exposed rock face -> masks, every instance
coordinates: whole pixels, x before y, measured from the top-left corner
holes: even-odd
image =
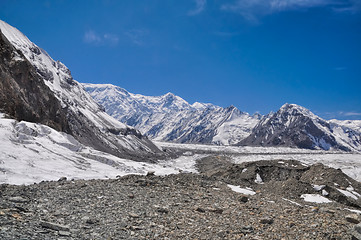
[[[110,84],[83,84],[85,88],[96,101],[104,107],[108,114],[122,122],[139,129],[142,133],[155,140],[176,142],[181,143],[195,143],[229,145],[234,144],[243,139],[250,134],[252,128],[259,122],[259,115],[252,116],[239,110],[233,106],[224,108],[210,104],[198,103],[190,104],[180,97],[170,93],[160,96],[145,96],[138,94],[132,94],[121,88]]]
[[[62,108],[60,103],[51,90],[45,85],[44,81],[40,78],[35,69],[25,58],[22,53],[14,48],[0,31],[0,111],[4,112],[16,119],[45,124],[59,131],[70,132],[70,128],[66,118],[67,114],[65,109]]]
[[[69,70],[62,63],[54,61],[46,52],[38,47],[19,31],[0,20],[1,39],[0,62],[1,79],[0,88],[0,110],[18,120],[23,120],[45,124],[55,129],[72,135],[81,143],[99,150],[121,157],[137,160],[144,160],[154,157],[154,153],[162,152],[150,141],[136,130],[117,121],[105,113],[99,105],[86,93],[81,85],[73,79]]]
[[[247,146],[277,146],[294,147],[310,149],[321,149],[325,150],[336,149],[347,151],[361,149],[361,134],[358,132],[344,126],[342,127],[335,124],[331,124],[315,115],[308,110],[295,104],[285,104],[275,114],[271,114],[263,118],[255,127],[250,135],[241,141],[238,145]]]

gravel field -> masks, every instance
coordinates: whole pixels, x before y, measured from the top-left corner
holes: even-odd
[[[208,157],[197,163],[203,174],[185,173],[163,176],[156,176],[150,173],[146,176],[132,175],[106,180],[68,180],[64,179],[25,186],[0,184],[0,239],[152,239],[357,239],[361,219],[359,201],[345,200],[350,198],[333,195],[329,181],[333,176],[330,172],[340,173],[336,180],[340,182],[338,187],[345,189],[342,182],[346,181],[348,185],[352,184],[354,192],[360,191],[359,183],[350,181],[347,176],[334,169],[330,169],[319,165],[314,168],[293,162],[285,167],[274,161],[250,163],[246,166],[230,164],[219,165],[218,159],[223,163],[225,159]],[[306,184],[309,171],[317,171],[324,176],[325,188],[331,192],[328,198],[333,202],[327,203],[306,202],[300,197],[301,193],[318,193],[315,189]],[[239,188],[254,191],[253,196],[231,190],[233,185]],[[255,183],[252,168],[259,172],[264,182]],[[272,167],[272,175],[267,175],[264,166]],[[279,173],[285,169],[292,174]],[[214,164],[222,167],[211,168]],[[296,175],[302,171],[301,177]],[[299,191],[300,186],[306,187]]]

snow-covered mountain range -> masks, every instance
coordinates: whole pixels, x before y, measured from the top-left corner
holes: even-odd
[[[43,50],[30,41],[25,35],[15,28],[0,20],[0,75],[1,79],[0,86],[0,111],[16,119],[45,124],[59,131],[65,132],[71,135],[81,143],[99,150],[118,156],[141,160],[161,152],[153,143],[133,128],[121,123],[108,115],[103,110],[71,75],[70,70],[62,63],[54,60]]]
[[[259,115],[252,116],[247,113],[243,113],[233,106],[224,108],[210,104],[198,103],[190,104],[180,97],[170,93],[160,96],[147,96],[130,93],[124,89],[110,84],[83,84],[84,87],[99,104],[103,105],[107,113],[122,122],[134,127],[152,139],[162,141],[168,141],[182,143],[195,143],[228,145],[237,143],[246,137],[251,133],[251,129],[259,122]]]
[[[124,89],[110,84],[83,84],[84,88],[99,104],[103,105],[107,113],[122,122],[137,128],[144,134],[155,140],[183,143],[196,143],[226,145],[265,146],[280,146],[328,150],[332,149],[350,151],[361,151],[361,134],[359,121],[341,121],[333,120],[327,121],[317,116],[305,108],[294,104],[284,104],[279,111],[264,116],[258,115],[250,115],[239,110],[233,106],[224,108],[210,104],[198,103],[190,104],[180,97],[170,93],[157,97],[130,93]]]

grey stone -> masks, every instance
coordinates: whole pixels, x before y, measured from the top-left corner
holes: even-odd
[[[46,228],[58,231],[70,231],[70,230],[69,226],[65,225],[63,225],[55,223],[43,221],[40,221],[40,225],[45,228]]]
[[[139,218],[140,216],[138,214],[131,212],[129,214],[130,217],[135,218]]]
[[[200,207],[197,207],[195,210],[195,211],[203,213],[205,212],[205,209]]]
[[[28,200],[24,198],[19,196],[14,196],[16,197],[11,197],[10,196],[9,201],[17,203],[23,203],[28,202]]]
[[[208,208],[207,210],[214,213],[221,214],[223,213],[223,209],[217,208]]]
[[[267,217],[263,218],[261,218],[259,222],[262,224],[271,224],[275,221],[271,218]]]
[[[243,195],[243,197],[242,195],[239,199],[240,202],[244,203],[248,202],[248,197]]]
[[[67,231],[60,231],[58,232],[60,236],[71,236],[71,233]]]
[[[160,213],[168,213],[169,211],[169,209],[165,207],[158,207],[157,211]]]
[[[59,178],[58,182],[67,181],[67,178],[66,177],[63,177]]]
[[[358,215],[356,214],[350,214],[346,216],[345,217],[345,218],[348,222],[356,224],[360,223],[360,220]]]
[[[98,220],[90,218],[85,221],[87,224],[94,224],[98,222]]]
[[[253,232],[254,230],[252,226],[244,226],[241,228],[241,232],[245,234],[248,234]]]

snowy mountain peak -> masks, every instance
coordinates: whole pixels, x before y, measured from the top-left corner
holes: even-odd
[[[194,109],[202,111],[206,109],[210,109],[221,108],[217,106],[210,103],[204,103],[196,102],[191,105]]]
[[[121,157],[129,157],[139,159],[142,154],[146,155],[161,151],[155,145],[145,138],[136,130],[116,120],[104,112],[102,107],[84,90],[81,84],[74,80],[69,69],[59,61],[55,61],[43,50],[30,41],[25,35],[15,28],[0,20],[0,62],[3,75],[0,85],[0,109],[4,109],[11,116],[15,119],[40,122],[72,135],[81,143]]]
[[[173,93],[169,92],[165,94],[164,93],[163,97],[168,98],[175,98],[176,97]]]
[[[267,146],[284,146],[314,149],[332,150],[331,149],[350,151],[357,150],[361,150],[361,134],[358,132],[346,127],[341,127],[337,124],[333,124],[317,116],[307,109],[296,104],[290,104],[286,103],[275,113],[263,117],[257,126],[253,129],[251,134],[245,139],[240,142],[240,145]]]
[[[106,93],[108,97],[115,97],[119,95],[120,94],[126,96],[130,96],[130,93],[126,90],[120,87],[116,86],[112,84],[92,84],[88,83],[90,84],[86,84],[86,87],[84,84],[82,85],[90,90],[93,89],[97,91],[99,93],[97,94]]]
[[[38,48],[36,46],[36,45],[31,42],[24,34],[14,27],[13,27],[0,19],[0,28],[1,32],[5,35],[10,42],[15,44],[19,46],[23,46],[25,47],[29,46]]]
[[[162,99],[162,103],[161,108],[166,108],[170,109],[175,110],[187,109],[190,108],[190,104],[186,101],[180,97],[175,95],[175,94],[168,92],[168,93],[160,97]]]
[[[196,102],[191,105],[182,98],[171,93],[156,97],[130,93],[127,97],[120,93],[116,96],[111,95],[102,85],[97,86],[89,84],[84,84],[85,88],[99,104],[103,105],[108,113],[120,121],[129,125],[133,126],[151,138],[157,140],[179,142],[193,142],[204,143],[229,144],[235,143],[249,135],[251,129],[259,120],[239,111],[236,107],[232,106],[224,108],[207,103],[202,103]]]
[[[296,104],[291,104],[287,103],[283,105],[276,114],[285,114],[295,115],[300,114],[314,118],[318,118],[318,116],[317,116],[311,112],[311,111],[306,108]]]
[[[20,50],[27,60],[33,64],[37,71],[45,81],[45,84],[54,92],[61,92],[63,87],[67,87],[67,84],[72,84],[73,79],[71,75],[70,71],[65,65],[58,61],[54,61],[48,54],[47,52],[37,46],[32,42],[22,33],[19,30],[0,20],[0,27],[1,31],[7,39],[16,49]],[[58,99],[62,101],[61,97]]]

